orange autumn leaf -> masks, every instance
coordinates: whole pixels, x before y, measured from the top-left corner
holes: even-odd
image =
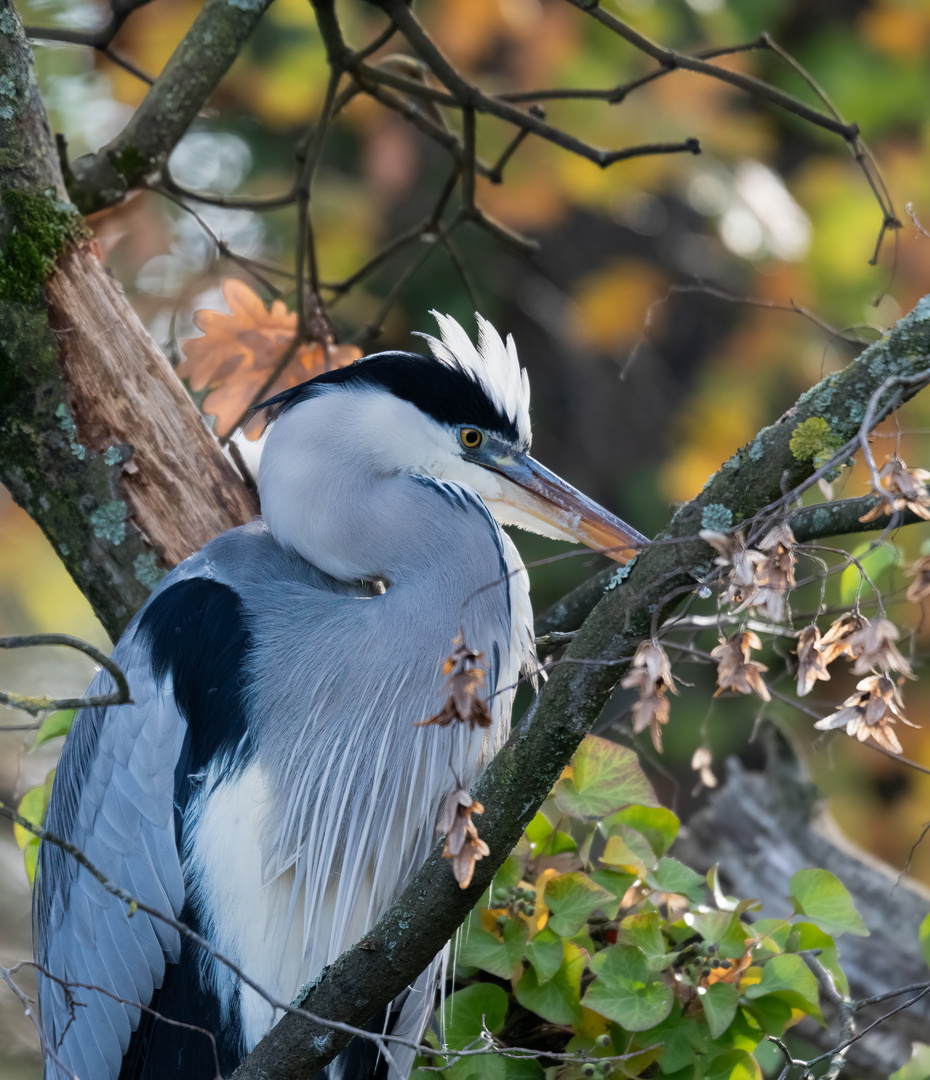
[[[297,328],[297,314],[288,311],[284,303],[276,299],[268,311],[258,295],[239,279],[229,277],[222,285],[223,296],[229,308],[230,314],[203,309],[195,313],[194,322],[204,335],[181,343],[186,358],[178,367],[178,374],[188,380],[194,391],[209,390],[201,408],[216,418],[216,433],[221,437],[229,434],[245,411],[253,402],[293,341]],[[300,345],[287,365],[264,395],[268,397],[307,380],[326,370],[347,365],[363,355],[356,346],[310,341]],[[255,439],[260,433],[264,421],[256,417],[244,426],[247,437]]]

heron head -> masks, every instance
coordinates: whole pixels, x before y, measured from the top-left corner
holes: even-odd
[[[520,366],[512,336],[504,341],[491,324],[478,315],[479,337],[477,347],[453,318],[435,312],[441,337],[425,336],[431,356],[400,352],[378,353],[287,390],[264,403],[270,421],[275,421],[263,458],[259,481],[264,506],[273,466],[266,469],[265,459],[274,455],[279,473],[282,461],[304,447],[318,459],[351,461],[360,475],[388,477],[403,473],[464,485],[479,494],[499,523],[516,526],[556,539],[582,543],[624,563],[648,540],[530,457],[529,382]],[[276,429],[287,436],[272,447]]]

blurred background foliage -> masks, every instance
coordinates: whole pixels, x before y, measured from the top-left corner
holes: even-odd
[[[545,102],[547,120],[600,147],[698,137],[703,153],[639,157],[604,169],[531,136],[522,143],[497,184],[478,178],[477,201],[491,216],[540,243],[527,259],[473,228],[458,229],[448,245],[419,242],[394,254],[346,294],[323,293],[339,337],[364,347],[417,347],[413,331],[432,331],[429,309],[449,312],[469,327],[475,307],[515,339],[532,383],[536,456],[650,535],[666,521],[671,503],[691,497],[732,452],[787,409],[801,391],[858,352],[838,331],[872,340],[930,289],[930,241],[905,212],[906,203],[930,225],[930,4],[925,0],[611,0],[606,6],[662,44],[687,52],[754,40],[765,30],[811,73],[846,120],[859,123],[903,224],[885,237],[873,264],[883,213],[843,140],[718,82],[680,71],[645,85],[617,105],[585,100]],[[198,217],[157,192],[146,190],[90,220],[103,256],[166,353],[176,362],[197,308],[223,309],[220,281],[236,274],[269,302],[279,291],[293,308],[294,210],[290,205],[268,212],[192,203]],[[673,657],[683,694],[674,700],[662,758],[642,744],[646,764],[675,811],[686,812],[693,797],[689,764],[694,748],[707,741],[719,765],[727,752],[755,754],[749,736],[761,712],[795,733],[843,831],[893,866],[904,867],[927,819],[930,778],[847,738],[817,739],[809,717],[788,701],[713,700],[713,668]],[[325,53],[307,0],[275,0],[246,48],[170,160],[172,179],[194,192],[259,199],[286,191],[292,182],[295,146],[315,122],[325,91]],[[448,157],[403,118],[366,98],[355,98],[331,128],[315,183],[311,210],[322,282],[339,283],[434,206],[450,172]],[[491,90],[613,86],[651,69],[645,57],[563,0],[424,0],[416,10],[447,56],[465,75]],[[65,631],[105,646],[106,637],[34,524],[0,493],[0,634]],[[120,130],[146,92],[146,83],[91,49],[42,41],[36,46],[37,72],[54,132],[65,133],[70,158],[96,150]],[[197,14],[198,0],[157,0],[131,14],[112,45],[142,71],[156,75]],[[79,693],[90,677],[85,660],[38,651],[2,657],[0,686],[22,692]],[[924,525],[892,536],[899,560],[876,580],[913,656],[926,652],[928,626],[919,607],[903,602],[904,567],[930,544]],[[0,739],[0,799],[14,799],[52,767],[55,748],[30,756],[21,717],[8,711]],[[563,546],[519,537],[526,561],[550,559],[531,573],[538,611],[592,571],[590,555],[551,560]],[[876,441],[878,464],[896,447],[910,466],[926,466],[930,401],[918,397]],[[28,902],[18,854],[2,847],[4,950],[28,951]],[[26,25],[94,29],[108,14],[95,0],[19,0]],[[904,687],[907,716],[922,728],[899,731],[908,758],[930,763],[930,685],[918,665],[919,681]],[[771,51],[749,51],[720,60],[818,104],[799,74]],[[385,23],[374,7],[348,0],[339,9],[347,39],[357,47],[374,38]],[[507,124],[479,117],[478,154],[493,163],[513,136]],[[854,677],[821,685],[806,701],[824,716],[853,691]],[[793,697],[785,643],[769,648],[772,685]],[[796,627],[804,626],[820,600],[816,583],[792,598]],[[839,477],[833,494],[864,494],[868,475],[858,466]],[[620,697],[605,725],[629,741],[629,701]],[[930,883],[930,849],[925,842],[910,857],[910,872]],[[0,1020],[0,1044],[21,1049],[30,1036],[19,1020],[15,1037]],[[214,237],[256,265],[257,275],[221,254]],[[827,583],[827,608],[841,602],[838,573]],[[17,1059],[23,1076],[36,1075],[34,1060]],[[444,122],[459,131],[460,116],[448,111]]]

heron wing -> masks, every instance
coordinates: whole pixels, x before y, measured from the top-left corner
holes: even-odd
[[[184,887],[175,834],[175,769],[187,729],[167,682],[154,680],[147,655],[132,632],[115,649],[114,659],[126,676],[135,704],[79,711],[60,762],[46,823],[49,832],[81,851],[100,874],[139,901],[169,917],[177,917],[183,905]],[[166,961],[178,959],[180,943],[176,929],[142,910],[133,911],[61,847],[46,841],[40,849],[35,906],[36,940],[43,1030],[48,1047],[48,1077],[115,1078],[140,1017],[163,980]],[[102,671],[90,686],[91,695],[109,692],[109,677]]]

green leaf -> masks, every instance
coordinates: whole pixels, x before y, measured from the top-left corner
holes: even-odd
[[[507,994],[502,988],[492,983],[476,983],[457,991],[445,1000],[443,1013],[444,1033],[448,1046],[453,1049],[461,1049],[470,1044],[480,1033],[483,1021],[492,1034],[503,1027],[508,1008]]]
[[[826,870],[811,868],[798,871],[791,877],[790,892],[797,911],[804,914],[817,926],[828,934],[835,935],[846,932],[859,936],[868,936],[869,932],[854,905],[847,889],[837,877]]]
[[[914,1043],[911,1060],[900,1069],[891,1074],[888,1080],[926,1080],[930,1075],[930,1046],[922,1043]]]
[[[26,874],[30,885],[34,885],[39,851],[41,841],[39,837],[33,836],[27,843],[23,849],[23,854]]]
[[[792,1013],[791,1006],[786,1002],[772,995],[768,995],[749,1002],[744,1008],[756,1021],[765,1033],[780,1037],[784,1033],[792,1019]]]
[[[503,978],[509,979],[522,958],[524,945],[528,935],[528,926],[521,918],[508,919],[503,926],[503,940],[498,939],[495,935],[478,927],[470,926],[464,940],[457,950],[457,961],[470,967],[477,967]]]
[[[700,999],[711,1035],[715,1040],[728,1029],[734,1018],[739,1000],[739,988],[734,984],[717,982],[700,992]]]
[[[734,960],[740,958],[746,950],[746,940],[752,936],[736,915],[737,914],[725,911],[713,912],[696,913],[691,917],[690,926],[709,944],[717,944],[720,957]]]
[[[525,830],[526,835],[533,844],[540,844],[547,838],[554,828],[542,811],[537,811],[534,817]]]
[[[794,954],[783,954],[771,958],[763,965],[761,982],[747,987],[745,994],[748,999],[754,999],[767,994],[777,993],[788,1003],[821,1020],[818,985],[815,977],[801,957]]]
[[[923,920],[920,925],[918,933],[918,938],[924,961],[930,967],[930,913]]]
[[[610,869],[599,869],[590,874],[591,879],[597,884],[612,893],[614,900],[604,905],[605,914],[612,919],[616,917],[624,897],[631,884],[637,879],[637,875]]]
[[[708,1064],[704,1080],[763,1080],[761,1070],[752,1055],[745,1050],[739,1049],[733,1049],[718,1055]]]
[[[60,710],[52,713],[44,720],[36,733],[32,748],[34,750],[56,738],[65,736],[70,732],[76,710]]]
[[[44,821],[51,793],[55,772],[54,768],[48,773],[44,782],[27,790],[20,801],[17,808],[20,815],[37,826],[41,826]],[[30,883],[34,881],[35,863],[39,840],[36,834],[14,822],[13,830],[14,837],[19,848],[25,852],[26,870]]]
[[[872,582],[877,586],[881,575],[898,563],[899,557],[896,547],[889,542],[878,544],[868,541],[856,546],[850,556],[857,561]],[[851,560],[840,576],[840,591],[841,607],[851,607],[855,605],[861,590],[870,588],[855,562]]]
[[[682,894],[698,904],[704,900],[704,877],[675,859],[663,855],[654,871],[645,874],[645,881],[652,887],[662,892]]]
[[[628,826],[646,838],[656,856],[661,856],[668,850],[676,838],[680,827],[679,819],[672,811],[662,806],[654,806],[632,805],[612,816],[609,824],[617,823]]]
[[[512,853],[504,862],[497,872],[493,880],[492,887],[492,892],[506,891],[520,883],[525,869],[525,859]]]
[[[525,945],[525,957],[535,970],[538,985],[542,985],[550,980],[563,964],[563,943],[561,938],[553,931],[547,927],[541,931],[530,941]]]
[[[651,846],[645,836],[628,826],[615,822],[609,826],[609,832],[601,860],[611,865],[628,866],[635,866],[642,872],[655,867],[657,859]]]
[[[583,1005],[619,1024],[629,1031],[646,1031],[668,1017],[674,1000],[674,994],[671,988],[657,979],[641,949],[627,945],[613,945],[595,955],[588,964],[596,976],[584,996]]]
[[[501,1058],[505,1065],[505,1080],[544,1080],[545,1071],[536,1059],[527,1059]],[[479,1080],[484,1080],[484,1076],[480,1075]]]
[[[582,929],[593,911],[614,899],[612,894],[595,883],[584,873],[576,871],[556,876],[547,881],[545,886],[544,901],[550,912],[547,925],[557,934],[563,937],[571,937]]]
[[[570,942],[563,942],[563,962],[555,975],[543,983],[539,981],[535,969],[531,965],[514,987],[514,995],[519,1003],[548,1022],[558,1024],[571,1024],[579,1022],[582,1016],[580,1001],[580,979],[585,966],[585,952]]]
[[[822,964],[832,973],[841,993],[849,993],[848,981],[840,965],[837,947],[833,937],[812,923],[801,921],[793,924],[784,952],[797,952],[816,951]]]
[[[559,780],[554,789],[555,801],[562,811],[580,820],[597,821],[630,804],[653,806],[658,805],[654,791],[639,764],[636,752],[595,736],[588,735],[578,748],[572,761],[572,777]]]
[[[637,946],[643,951],[651,967],[663,966],[668,952],[667,943],[661,931],[658,912],[645,912],[625,917],[620,924],[618,935],[618,944]]]

